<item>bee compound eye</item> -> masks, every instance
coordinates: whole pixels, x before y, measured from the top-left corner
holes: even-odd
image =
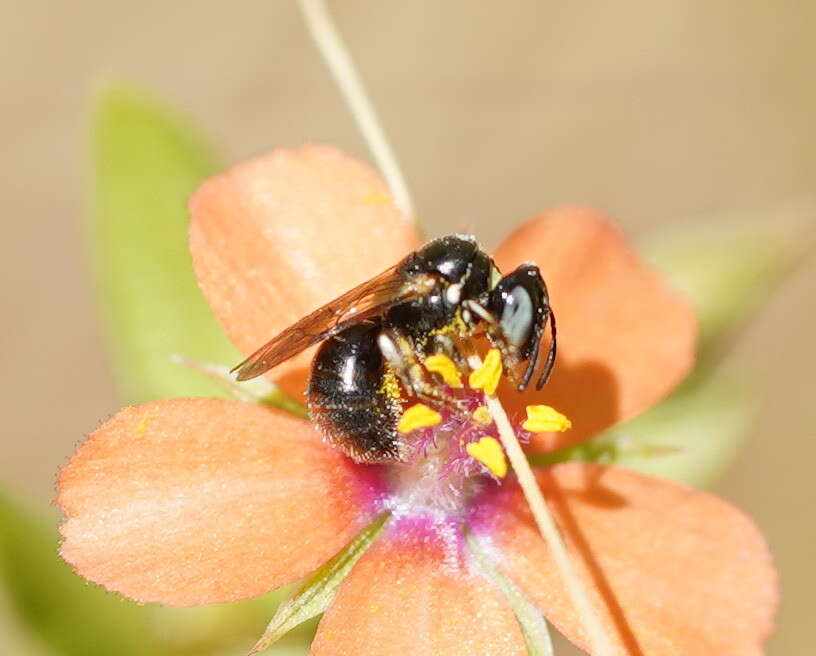
[[[503,295],[504,303],[501,315],[500,326],[505,339],[511,345],[517,348],[524,346],[529,338],[533,326],[534,314],[533,303],[529,293],[523,286],[517,285]]]

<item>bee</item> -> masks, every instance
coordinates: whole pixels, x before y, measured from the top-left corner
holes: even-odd
[[[403,403],[410,398],[456,407],[456,398],[432,380],[422,364],[432,355],[446,355],[463,370],[467,368],[465,347],[476,334],[483,334],[501,352],[504,368],[520,392],[527,388],[538,366],[543,333],[549,321],[551,336],[547,355],[535,387],[539,390],[549,379],[556,357],[556,326],[546,286],[536,264],[523,264],[504,277],[491,257],[480,248],[473,236],[452,235],[433,240],[389,269],[331,301],[290,326],[233,369],[238,381],[255,378],[313,345],[320,344],[312,363],[306,394],[311,418],[327,440],[359,463],[399,461],[404,458],[403,437],[397,429]]]

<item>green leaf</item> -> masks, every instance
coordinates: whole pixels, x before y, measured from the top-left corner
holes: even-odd
[[[512,608],[520,627],[528,652],[532,656],[553,656],[554,651],[547,622],[540,611],[535,607],[515,583],[504,575],[494,566],[488,549],[469,531],[466,535],[468,545],[483,571],[502,593]]]
[[[23,626],[18,619],[17,613],[8,599],[8,594],[1,584],[0,587],[0,636],[2,636],[2,654],[25,654],[25,656],[58,656],[54,650],[49,648],[31,632],[28,628]]]
[[[384,514],[359,533],[339,554],[312,574],[299,585],[289,599],[283,602],[270,622],[265,632],[251,650],[248,656],[257,654],[266,649],[293,628],[325,611],[334,595],[337,588],[347,576],[350,570],[380,533],[388,516]]]
[[[151,637],[151,609],[130,602],[90,585],[73,573],[57,554],[58,536],[45,521],[33,516],[0,490],[0,574],[8,599],[8,605],[26,627],[48,646],[63,656],[160,656],[169,653]]]
[[[219,656],[246,654],[246,650],[258,633],[259,629],[267,623],[284,597],[285,590],[281,589],[261,597],[232,603],[182,608],[168,607],[154,607],[153,631],[161,642],[180,656],[204,656],[208,654]],[[315,627],[305,624],[285,636],[270,652],[270,656],[306,656]]]
[[[629,445],[621,451],[615,464],[653,475],[676,480],[700,487],[710,486],[724,473],[750,435],[756,418],[758,404],[756,391],[744,382],[725,376],[704,374],[692,379],[667,401],[645,414],[612,430],[611,434],[619,445]]]
[[[174,360],[180,365],[189,367],[219,383],[223,389],[230,392],[233,397],[246,402],[259,403],[274,407],[307,420],[309,416],[306,408],[284,392],[279,386],[262,376],[246,381],[238,381],[230,373],[230,367],[194,361],[177,356]]]
[[[571,460],[599,462],[618,465],[652,475],[675,480],[702,487],[710,485],[719,477],[733,460],[746,439],[750,436],[757,410],[756,396],[747,384],[721,375],[700,374],[690,379],[670,398],[641,416],[607,431],[584,443],[551,453],[530,457],[531,464],[542,465]]]
[[[809,207],[797,207],[748,216],[732,217],[725,221],[721,219],[687,225],[657,234],[641,244],[644,257],[667,276],[671,284],[691,301],[696,309],[700,326],[701,354],[728,331],[741,323],[768,298],[777,285],[814,245],[816,233],[813,226],[814,210]]]
[[[105,324],[114,366],[122,392],[129,402],[183,395],[225,395],[218,385],[170,361],[173,355],[226,364],[237,362],[240,358],[218,326],[196,284],[187,245],[187,200],[198,184],[216,169],[214,158],[198,136],[183,121],[138,92],[126,86],[116,85],[105,88],[97,97],[93,119],[94,192],[94,218],[92,232],[96,277],[100,288]]]

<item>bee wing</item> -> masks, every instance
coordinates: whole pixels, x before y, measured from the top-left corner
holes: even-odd
[[[272,339],[232,370],[239,381],[255,378],[313,345],[335,334],[351,323],[380,314],[389,307],[412,295],[412,288],[397,276],[397,269],[399,265],[395,265],[377,276],[359,285],[299,320]]]

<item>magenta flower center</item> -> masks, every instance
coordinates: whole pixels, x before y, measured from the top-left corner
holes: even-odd
[[[477,410],[483,407],[482,392],[470,391],[469,395],[459,394],[468,414],[445,408],[435,409],[442,418],[437,425],[416,429],[407,436],[408,456],[406,461],[386,466],[387,495],[384,504],[395,516],[423,515],[441,521],[463,516],[470,498],[492,480],[500,480],[485,465],[467,451],[484,438],[495,439],[496,431],[491,419],[486,423],[473,417],[473,411],[482,416]]]
[[[486,396],[495,394],[503,371],[498,351],[491,349],[480,366],[463,375],[449,358],[436,356],[424,365],[441,378],[435,393],[425,392],[422,398],[410,398],[405,401],[398,428],[402,436],[403,461],[376,466],[383,475],[378,486],[380,506],[398,520],[418,521],[422,524],[442,530],[463,523],[474,509],[474,503],[492,488],[497,490],[508,473],[508,464],[498,434],[497,427],[487,408]],[[516,437],[526,443],[534,432],[564,430],[571,425],[568,419],[548,406],[528,406],[526,420],[511,419]]]

